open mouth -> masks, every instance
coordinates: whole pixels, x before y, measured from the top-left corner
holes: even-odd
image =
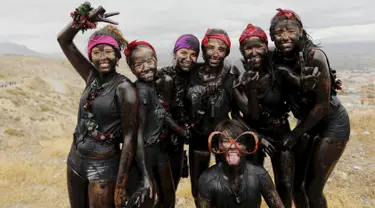
[[[287,48],[291,48],[292,46],[292,44],[288,42],[289,43],[282,43],[282,47]]]
[[[238,152],[228,152],[227,157],[226,155],[226,159],[229,165],[238,165],[240,161],[240,156]]]

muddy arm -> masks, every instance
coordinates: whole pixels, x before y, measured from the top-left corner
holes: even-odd
[[[178,125],[177,123],[172,117],[169,113],[166,113],[166,116],[165,121],[168,127],[174,132],[178,135],[184,137],[188,136],[187,135],[187,130],[186,130]]]
[[[121,127],[123,131],[123,144],[119,167],[118,177],[117,178],[115,198],[116,207],[125,203],[125,196],[126,198],[125,188],[127,183],[129,170],[135,153],[138,153],[136,158],[143,174],[146,178],[147,172],[145,167],[143,145],[138,145],[139,141],[137,138],[139,134],[139,99],[136,90],[129,82],[125,81],[117,87],[116,96],[117,101],[120,105],[121,121]],[[143,144],[143,136],[142,138],[142,144]]]
[[[267,172],[260,175],[260,185],[261,193],[269,208],[284,208],[283,202],[281,201],[280,196],[279,196],[273,183],[271,178]]]
[[[313,127],[329,112],[330,104],[330,95],[331,83],[328,64],[324,55],[320,50],[316,50],[312,63],[314,67],[319,67],[320,75],[315,88],[316,100],[315,106],[313,108],[302,122],[298,124],[291,134],[291,138],[294,139],[301,137],[305,133],[306,133]]]
[[[73,21],[67,25],[58,35],[57,40],[62,50],[69,61],[79,74],[84,80],[86,83],[88,80],[88,78],[92,70],[96,70],[95,69],[93,65],[79,50],[73,42],[73,40],[76,35],[76,34],[81,30],[76,28],[72,28],[73,22]]]

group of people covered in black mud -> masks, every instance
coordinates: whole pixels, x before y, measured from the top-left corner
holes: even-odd
[[[292,207],[293,202],[297,208],[327,207],[327,202],[323,192],[324,186],[343,152],[349,139],[350,127],[348,114],[336,94],[342,84],[331,67],[326,55],[312,40],[304,28],[301,18],[294,11],[279,9],[270,22],[269,34],[276,48],[269,49],[267,35],[261,28],[251,24],[247,25],[239,38],[239,47],[242,57],[235,61],[225,60],[230,52],[231,42],[227,32],[222,29],[208,29],[200,42],[193,34],[183,34],[175,41],[173,66],[157,67],[157,53],[151,43],[136,40],[129,43],[115,25],[119,24],[107,18],[120,13],[107,13],[103,7],[93,8],[86,2],[71,13],[72,21],[58,36],[57,40],[66,56],[86,84],[79,103],[77,123],[67,161],[67,182],[71,208],[97,207],[106,208],[117,207],[175,207],[177,187],[181,177],[190,177],[192,195],[197,207],[247,207],[260,207],[262,196],[269,207]],[[95,28],[97,22],[111,23],[94,32],[89,39],[86,58],[72,42],[78,32]],[[133,82],[116,71],[117,62],[124,56],[137,81]],[[271,158],[274,181],[263,166],[266,155]],[[296,127],[291,129],[288,118],[290,112],[298,121]],[[216,164],[209,167],[212,152],[215,156]],[[197,62],[200,53],[203,57],[204,63]],[[188,154],[184,150],[185,143],[189,145]]]

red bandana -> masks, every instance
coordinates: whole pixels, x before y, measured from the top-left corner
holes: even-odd
[[[135,47],[135,46],[140,45],[145,45],[151,48],[156,55],[156,52],[153,46],[149,43],[145,41],[139,41],[135,40],[130,43],[129,44],[124,52],[125,56],[128,56],[130,53]]]
[[[288,20],[294,19],[298,21],[301,25],[302,27],[302,22],[300,18],[294,11],[290,10],[284,10],[280,8],[279,8],[275,10],[279,11],[278,12],[272,19],[276,18],[274,17],[282,16],[284,15],[285,16],[289,19]]]
[[[218,39],[224,42],[228,47],[230,50],[231,44],[230,38],[229,38],[226,36],[222,34],[214,34],[210,35],[208,34],[210,30],[209,28],[206,32],[206,33],[202,41],[202,45],[204,46],[207,46],[208,43],[208,39]]]
[[[242,33],[239,39],[240,44],[248,38],[254,37],[258,37],[265,40],[266,44],[267,45],[268,45],[268,41],[267,36],[265,32],[259,28],[258,28],[251,24],[248,24],[246,28]]]

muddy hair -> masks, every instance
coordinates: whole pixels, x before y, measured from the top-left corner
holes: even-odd
[[[224,30],[223,29],[211,28],[213,29],[209,29],[208,34],[208,35],[221,34],[229,38],[229,37],[228,33]],[[202,43],[201,46],[201,47],[203,58],[206,56],[206,52],[205,47]],[[230,52],[230,49],[228,45],[228,47],[227,56]]]
[[[242,55],[244,54],[243,45],[244,47],[245,42],[244,40],[241,44],[240,42],[239,49]],[[267,48],[267,52],[268,50],[268,40],[264,39],[265,38],[258,37],[265,45]],[[265,33],[265,31],[261,28],[257,26],[254,27],[258,29],[257,30],[261,31]]]
[[[157,57],[156,53],[152,50],[152,48],[146,45],[140,44],[138,45],[137,45],[132,48],[131,49],[129,55],[126,56],[126,61],[129,67],[132,69],[132,67],[134,63],[133,58],[134,52],[138,49],[142,48],[146,48],[150,49],[153,53],[154,58],[155,56],[156,61],[158,60]]]
[[[247,131],[247,128],[240,122],[236,120],[232,119],[227,119],[223,121],[222,121],[216,125],[214,131],[226,132],[228,133],[230,137],[235,138],[237,137],[244,132]]]
[[[122,51],[127,47],[128,43],[128,41],[124,38],[122,33],[116,26],[110,25],[106,25],[106,26],[96,31],[90,36],[89,40],[97,36],[110,36],[115,39],[120,49],[121,50],[114,48],[116,52],[117,57],[121,57],[121,51]]]
[[[299,16],[294,12],[292,13],[298,18],[294,17],[292,18],[296,23],[298,27],[302,30],[302,35],[300,38],[298,51],[302,51],[306,60],[308,60],[308,55],[311,50],[316,49],[322,47],[318,44],[314,43],[312,38],[306,31],[303,27],[302,21],[301,20]],[[289,19],[284,15],[279,15],[281,16],[274,16],[271,20],[270,29],[269,29],[271,40],[274,41],[275,33],[275,27],[280,21],[287,20]]]

